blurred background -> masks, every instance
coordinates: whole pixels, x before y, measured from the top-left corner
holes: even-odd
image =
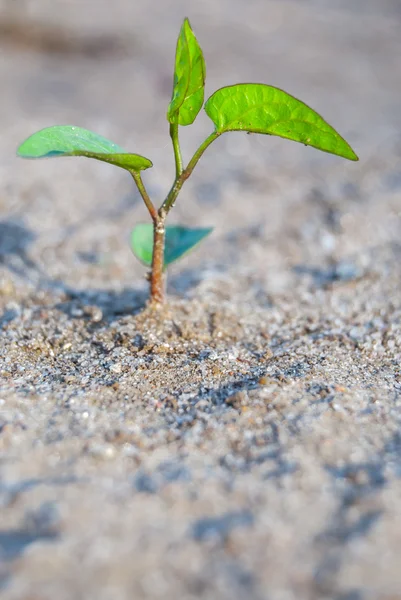
[[[143,175],[154,201],[161,201],[171,185],[174,169],[165,113],[171,93],[176,38],[184,15],[189,17],[204,53],[207,66],[207,97],[220,86],[245,81],[265,82],[285,89],[319,111],[352,145],[361,159],[357,165],[286,140],[259,135],[225,134],[208,150],[178,201],[170,220],[195,225],[216,225],[215,235],[185,263],[214,272],[233,268],[254,274],[270,294],[292,286],[290,272],[363,259],[363,250],[399,238],[400,146],[401,35],[401,2],[394,0],[211,0],[197,1],[165,0],[149,4],[124,0],[0,0],[0,201],[2,233],[1,256],[14,285],[27,290],[45,279],[83,288],[109,285],[118,287],[142,281],[143,269],[133,259],[127,240],[133,224],[148,217],[127,173],[86,159],[25,162],[14,157],[19,142],[38,129],[55,124],[73,124],[96,131],[131,151],[143,154],[153,161],[154,167]],[[211,130],[211,123],[203,111],[193,127],[180,129],[185,160]]]

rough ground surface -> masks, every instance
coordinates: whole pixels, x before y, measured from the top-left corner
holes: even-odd
[[[0,3],[0,259],[1,263],[0,528],[0,590],[5,600],[206,600],[401,599],[401,336],[401,125],[401,6],[399,0],[205,0],[198,2],[163,0],[154,4],[116,0],[74,1],[18,1]],[[288,90],[316,108],[352,143],[362,160],[356,165],[283,140],[243,135],[223,136],[208,152],[174,210],[176,222],[217,226],[212,238],[170,273],[170,307],[159,319],[140,312],[147,294],[143,270],[134,260],[127,243],[131,225],[147,217],[127,175],[106,165],[73,159],[31,163],[14,159],[15,145],[35,129],[59,122],[89,127],[154,160],[155,168],[144,175],[152,195],[160,200],[169,187],[173,170],[165,119],[176,36],[184,14],[191,17],[208,63],[208,92],[235,81],[265,81]],[[211,128],[205,115],[193,129],[182,131],[187,155]]]

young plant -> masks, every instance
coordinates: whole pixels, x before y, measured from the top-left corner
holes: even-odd
[[[211,232],[212,228],[191,228],[175,225],[166,225],[166,217],[174,205],[184,182],[188,179],[205,150],[222,134],[231,131],[242,131],[283,137],[353,161],[359,160],[351,147],[322,117],[304,103],[280,89],[262,83],[247,83],[228,86],[218,90],[204,103],[205,63],[202,51],[187,19],[185,18],[177,42],[172,98],[167,113],[175,161],[175,178],[172,186],[161,206],[157,209],[148,194],[141,178],[141,171],[152,167],[152,162],[141,155],[126,153],[122,148],[100,136],[87,130],[71,126],[57,126],[44,129],[32,135],[19,146],[18,155],[24,158],[42,158],[56,156],[82,156],[106,162],[125,169],[131,174],[150,215],[151,223],[137,225],[131,235],[131,245],[135,256],[146,265],[151,267],[150,278],[150,304],[154,307],[160,307],[165,301],[165,268],[195,246]],[[191,126],[203,105],[215,127],[212,133],[205,139],[184,167],[179,140],[179,126]]]

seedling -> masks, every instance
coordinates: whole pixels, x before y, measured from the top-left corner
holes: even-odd
[[[137,225],[131,234],[131,245],[135,256],[147,266],[151,267],[150,278],[150,304],[154,307],[160,307],[165,301],[165,270],[168,265],[182,257],[211,232],[211,228],[191,228],[175,225],[166,225],[166,218],[176,201],[183,184],[190,176],[205,150],[222,134],[231,131],[242,131],[283,137],[353,161],[359,160],[351,147],[322,117],[304,103],[280,89],[260,83],[247,83],[228,86],[218,90],[204,103],[205,63],[202,51],[187,19],[185,18],[177,42],[172,98],[167,113],[175,161],[176,174],[172,187],[158,210],[148,195],[140,172],[153,166],[149,159],[137,154],[127,153],[120,147],[100,136],[87,130],[71,126],[57,126],[44,129],[34,134],[22,143],[18,150],[18,155],[24,158],[42,158],[56,156],[82,156],[107,162],[128,171],[132,176],[150,215],[151,223]],[[203,105],[206,112],[215,126],[214,130],[201,144],[184,168],[179,139],[179,126],[191,126]]]

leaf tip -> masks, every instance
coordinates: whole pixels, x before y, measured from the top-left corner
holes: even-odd
[[[150,159],[146,158],[147,164],[146,162],[146,166],[144,166],[143,170],[145,170],[154,166],[152,161]]]
[[[21,158],[30,158],[29,153],[27,153],[25,149],[26,147],[26,142],[27,142],[29,138],[27,138],[18,146],[16,151],[16,155]]]
[[[351,147],[351,156],[350,160],[355,161],[353,162],[358,162],[359,160],[359,156],[355,153],[353,149]]]
[[[343,143],[344,142],[346,146],[341,153],[339,153],[340,156],[348,160],[355,162],[359,161],[359,157],[358,156],[350,145],[343,139]]]

